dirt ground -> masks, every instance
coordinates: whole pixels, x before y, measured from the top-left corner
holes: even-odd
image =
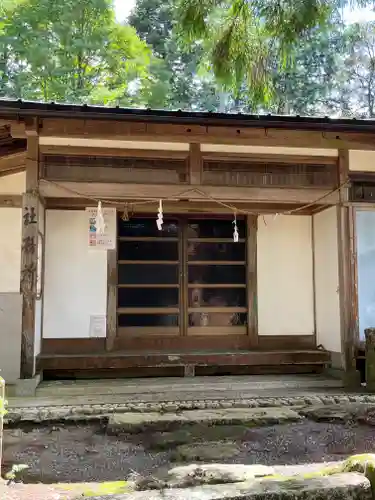
[[[215,446],[215,462],[227,463],[281,465],[342,460],[353,454],[375,451],[375,434],[372,426],[356,424],[338,424],[304,421],[300,423],[248,429],[244,426],[219,426],[214,428],[194,427],[170,433],[148,433],[117,436],[107,435],[104,427],[99,424],[75,425],[37,426],[20,429],[6,429],[4,438],[3,473],[7,472],[14,464],[25,464],[29,467],[22,475],[23,483],[33,484],[24,497],[20,496],[25,485],[0,486],[0,499],[15,500],[26,498],[30,500],[68,498],[67,494],[61,498],[56,491],[40,491],[46,487],[38,484],[127,480],[137,474],[158,476],[162,475],[179,460],[178,446],[184,444],[185,455],[187,442],[193,457],[197,459],[196,447],[208,449]],[[228,443],[235,452],[228,459]],[[204,461],[208,462],[206,453]]]

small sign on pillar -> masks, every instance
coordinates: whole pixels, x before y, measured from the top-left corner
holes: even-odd
[[[97,207],[87,207],[86,209],[88,229],[88,245],[90,249],[103,250],[114,250],[116,247],[116,208],[104,208],[102,209],[104,220],[104,224],[105,228],[103,234],[99,234],[97,230],[96,220],[97,216]]]

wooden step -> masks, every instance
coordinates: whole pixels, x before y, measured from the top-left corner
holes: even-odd
[[[318,350],[311,350],[285,351],[248,351],[226,352],[203,352],[163,353],[159,352],[151,353],[135,353],[123,352],[80,354],[43,354],[39,356],[39,367],[43,370],[116,370],[147,367],[178,367],[191,366],[195,367],[232,366],[254,366],[262,367],[273,366],[324,365],[329,363],[330,357],[329,352]]]

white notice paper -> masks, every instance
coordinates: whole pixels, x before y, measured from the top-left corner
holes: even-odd
[[[106,316],[104,315],[92,315],[90,316],[89,337],[92,338],[105,338],[106,336]]]
[[[105,230],[103,235],[97,234],[96,225],[97,207],[87,207],[86,210],[88,225],[88,244],[90,249],[107,250],[112,250],[116,248],[116,237],[117,233],[116,226],[116,208],[103,208],[103,214],[105,226]]]

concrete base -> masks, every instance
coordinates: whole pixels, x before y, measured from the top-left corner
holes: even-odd
[[[43,379],[41,372],[30,379],[18,379],[16,383],[7,387],[7,397],[35,397],[37,388]]]
[[[361,375],[359,371],[353,369],[349,372],[345,371],[343,363],[343,358],[340,352],[336,352],[330,351],[331,359],[331,366],[330,366],[324,370],[324,374],[329,377],[342,381],[343,385],[346,389],[355,390],[361,388]]]
[[[345,388],[349,390],[355,390],[361,388],[361,375],[360,371],[356,370],[352,370],[344,373],[343,382]]]

